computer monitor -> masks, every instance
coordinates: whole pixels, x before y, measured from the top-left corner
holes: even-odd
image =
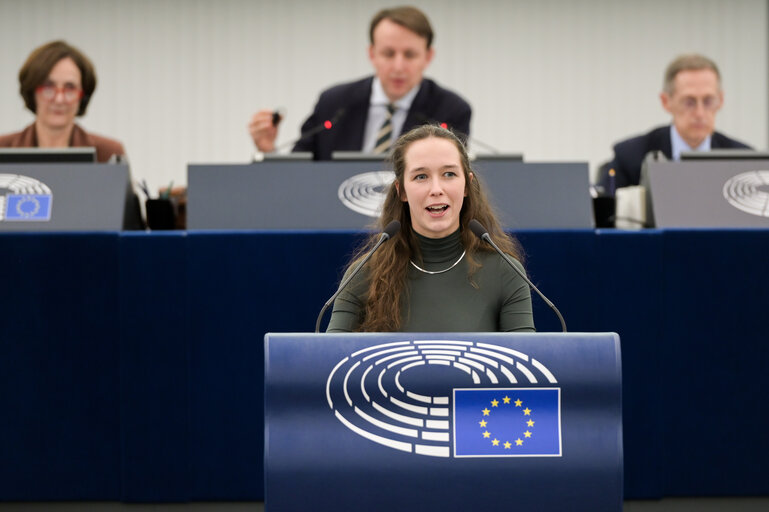
[[[509,162],[513,161],[518,162],[523,162],[524,158],[522,153],[475,153],[474,157],[474,161],[505,161]]]
[[[769,152],[765,151],[757,151],[749,149],[717,149],[708,151],[683,151],[680,156],[682,161],[698,160],[701,161],[728,160],[732,161],[739,160],[769,160]]]
[[[96,151],[95,147],[42,148],[34,147],[26,147],[22,148],[0,148],[0,164],[41,163],[96,163]]]
[[[382,162],[386,160],[388,156],[387,154],[377,154],[358,151],[334,151],[332,154],[332,160],[351,161],[378,162]]]
[[[255,159],[255,161],[309,161],[313,159],[313,154],[310,152],[300,152],[278,153],[273,152],[271,153],[262,153],[261,160]]]

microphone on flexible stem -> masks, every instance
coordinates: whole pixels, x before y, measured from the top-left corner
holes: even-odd
[[[346,108],[339,108],[335,113],[333,117],[325,121],[304,133],[298,138],[288,143],[283,144],[275,148],[275,151],[279,151],[288,147],[292,147],[298,143],[323,131],[332,129],[333,127],[346,112]]]
[[[419,112],[415,112],[415,116],[420,123],[427,124],[438,125],[445,129],[449,129],[462,140],[465,141],[465,145],[470,144],[479,146],[493,154],[500,154],[500,151],[490,145],[470,136],[469,134],[453,130],[446,122],[441,122],[431,118]]]
[[[557,308],[529,279],[512,261],[509,256],[500,249],[492,240],[488,232],[479,221],[472,219],[469,223],[469,227],[474,234],[491,245],[499,254],[526,282],[531,288],[535,290],[542,299],[555,313],[560,321],[563,333],[567,332],[566,324],[560,312]]]
[[[340,284],[337,290],[333,295],[323,306],[317,318],[316,323],[315,333],[319,333],[321,321],[324,314],[327,309],[371,257],[378,249],[382,244],[393,236],[399,231],[401,226],[399,220],[393,220],[386,226],[381,234],[379,239],[375,245]]]

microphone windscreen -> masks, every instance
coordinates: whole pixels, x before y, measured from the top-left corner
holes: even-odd
[[[487,234],[487,231],[480,222],[475,219],[471,219],[469,223],[469,227],[474,234],[480,238],[483,238],[484,235]]]
[[[400,229],[401,225],[398,220],[393,220],[384,228],[383,232],[390,238],[396,234]]]

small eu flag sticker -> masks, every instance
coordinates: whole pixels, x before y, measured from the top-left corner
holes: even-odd
[[[5,221],[48,221],[51,217],[51,195],[33,194],[11,194],[6,197],[6,204]]]
[[[560,388],[474,388],[474,389],[454,389],[454,457],[561,456],[560,410]]]

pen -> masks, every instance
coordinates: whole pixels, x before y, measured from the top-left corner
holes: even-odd
[[[173,184],[173,180],[171,180],[166,190],[161,194],[160,198],[164,199],[168,199],[170,196]]]
[[[139,185],[140,188],[145,195],[147,199],[150,199],[150,194],[147,183],[145,179],[142,179]]]

